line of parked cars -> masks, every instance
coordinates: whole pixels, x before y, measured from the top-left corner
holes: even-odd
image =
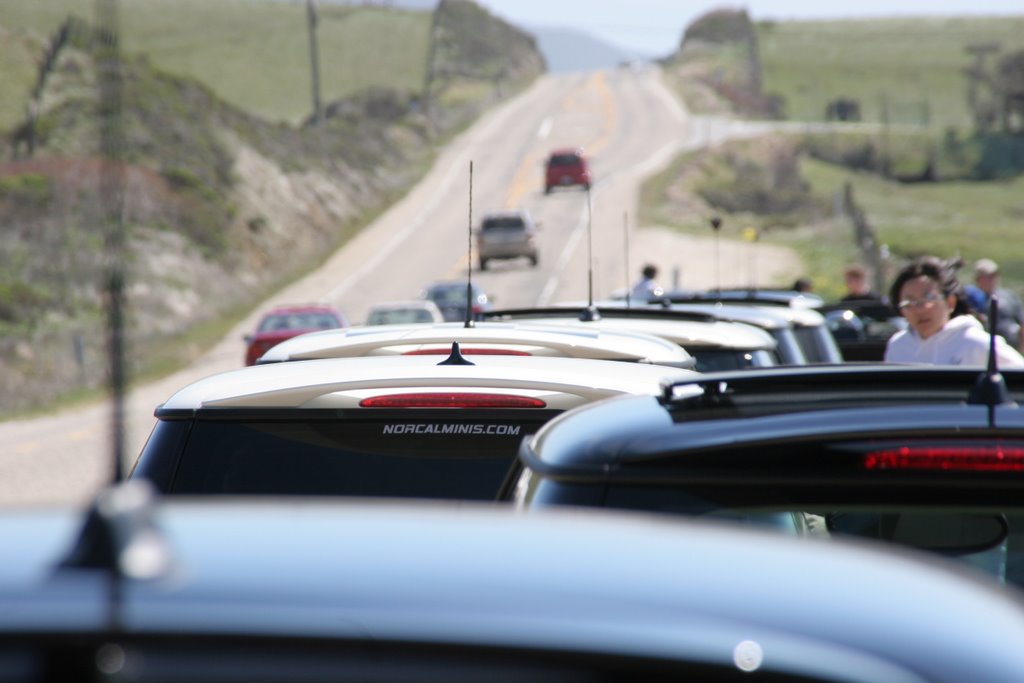
[[[1024,371],[844,363],[818,304],[776,294],[674,293],[656,302],[601,301],[533,309],[474,309],[475,290],[464,281],[448,287],[463,309],[450,322],[376,321],[293,335],[266,350],[252,366],[212,376],[181,388],[156,409],[157,423],[127,480],[103,493],[89,511],[39,510],[0,518],[0,544],[18,549],[0,568],[0,681],[119,680],[320,680],[550,679],[859,682],[1023,681],[1024,593]]]

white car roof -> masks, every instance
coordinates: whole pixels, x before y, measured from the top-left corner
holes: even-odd
[[[467,355],[479,347],[526,353],[530,355],[628,361],[683,367],[693,367],[693,357],[677,344],[658,336],[624,329],[618,330],[587,329],[554,323],[484,322],[468,327],[459,322],[354,327],[327,331],[339,334],[310,333],[291,338],[272,348],[259,360],[260,364],[286,361],[376,355],[396,355],[450,348],[452,342],[458,341]]]
[[[592,321],[582,321],[577,316],[567,313],[565,319],[548,317],[528,318],[516,318],[522,322],[531,322],[539,324],[554,324],[611,331],[632,331],[655,335],[687,348],[714,348],[744,350],[773,350],[777,343],[764,329],[744,323],[728,321],[712,321],[708,322],[635,317],[625,318],[605,317]]]
[[[514,393],[541,398],[549,408],[565,410],[591,401],[627,393],[653,395],[661,393],[663,383],[691,379],[700,374],[693,371],[658,365],[632,364],[601,360],[514,356],[470,356],[471,365],[439,364],[439,356],[387,356],[315,360],[252,366],[207,377],[183,388],[170,397],[158,410],[192,410],[213,407],[262,408],[354,408],[363,398],[416,389],[424,391],[464,390]]]

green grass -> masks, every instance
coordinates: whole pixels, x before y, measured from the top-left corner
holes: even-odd
[[[926,124],[939,127],[968,125],[971,121],[966,104],[966,79],[964,71],[975,59],[966,50],[967,45],[992,42],[1002,45],[1002,55],[1024,48],[1024,16],[1005,17],[922,18],[761,23],[758,27],[765,92],[781,94],[785,99],[788,118],[799,120],[821,120],[828,101],[842,95],[859,100],[864,121],[880,121],[884,103],[891,123]],[[990,56],[989,65],[997,62]]]
[[[817,194],[827,195],[841,189],[846,182],[852,182],[857,203],[864,207],[880,241],[888,245],[894,257],[904,258],[926,253],[947,257],[959,254],[969,263],[983,257],[993,258],[1002,264],[1004,284],[1024,284],[1024,242],[1018,238],[1024,217],[1024,178],[1003,181],[900,185],[869,174],[857,174],[820,162],[804,161],[804,174]]]
[[[1024,292],[1024,240],[1019,239],[1024,221],[1024,177],[1006,181],[901,184],[870,173],[861,173],[804,157],[800,162],[801,175],[807,180],[814,195],[827,203],[851,182],[856,203],[863,208],[879,242],[888,246],[893,264],[923,253],[946,257],[961,256],[966,264],[960,275],[965,282],[972,278],[970,263],[985,256],[996,260],[1001,266],[1003,285]],[[836,298],[843,292],[842,267],[858,259],[851,220],[839,216],[788,227],[765,225],[765,217],[739,214],[726,216],[722,238],[739,239],[740,227],[749,224],[762,227],[761,241],[789,246],[800,254],[806,272],[792,274],[793,278],[802,275],[812,277],[817,291],[827,298]],[[682,155],[660,175],[650,178],[641,191],[641,223],[665,225],[687,233],[708,234],[707,216],[679,215],[665,198],[669,192],[690,192],[701,182],[698,176],[679,183],[680,173],[694,162],[692,155]],[[715,162],[704,161],[705,167],[715,169]]]
[[[311,63],[305,4],[267,0],[120,0],[118,6],[123,45],[126,52],[146,54],[155,67],[177,75],[197,78],[227,102],[263,118],[297,123],[312,112]],[[353,7],[320,5],[318,33],[321,99],[325,103],[374,84],[409,90],[422,90],[431,18],[429,13],[359,6]],[[0,26],[42,37],[50,35],[71,12],[92,22],[95,14],[95,0],[4,0],[0,5]],[[28,86],[14,88],[17,97],[7,97],[0,113],[0,128],[7,128],[23,114],[37,56],[25,48],[18,54],[6,54],[0,60],[0,78],[5,84],[25,82],[24,71],[29,70]],[[18,74],[15,82],[8,74]]]

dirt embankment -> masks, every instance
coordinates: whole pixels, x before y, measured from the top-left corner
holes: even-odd
[[[495,36],[494,50],[512,49],[516,57],[505,64],[499,80],[482,71],[488,44],[477,41],[447,59],[434,84],[436,101],[427,116],[418,94],[375,88],[326,106],[326,119],[318,125],[286,126],[269,123],[228,106],[202,85],[155,70],[144,59],[126,54],[116,84],[120,98],[99,98],[106,90],[96,63],[97,44],[82,26],[71,32],[55,55],[35,112],[29,151],[22,130],[10,134],[0,167],[0,408],[5,414],[45,406],[60,397],[101,387],[106,383],[106,303],[112,276],[124,274],[129,361],[137,371],[157,371],[181,365],[199,355],[224,323],[238,317],[272,291],[315,267],[418,179],[440,143],[499,100],[515,93],[543,72],[544,64],[532,40],[469,3],[445,0],[438,26],[474,24],[484,27],[472,34]],[[476,97],[451,103],[444,95],[458,80],[487,82]],[[475,60],[459,67],[459,53]]]

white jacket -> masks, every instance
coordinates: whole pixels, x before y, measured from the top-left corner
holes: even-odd
[[[922,339],[911,327],[898,332],[888,340],[884,360],[892,362],[924,363],[938,365],[956,365],[987,366],[989,353],[990,336],[979,321],[970,315],[960,315],[949,320],[942,329],[927,339]],[[1002,337],[996,336],[997,363],[1000,368],[1013,367],[1024,367],[1024,356],[1008,345]]]

